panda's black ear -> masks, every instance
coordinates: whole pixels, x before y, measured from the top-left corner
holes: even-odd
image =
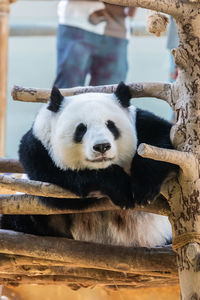
[[[132,97],[132,96],[129,88],[130,87],[125,84],[123,83],[125,82],[120,82],[118,85],[116,90],[115,93],[114,93],[117,98],[122,106],[126,108],[130,106],[130,100]]]
[[[52,86],[54,87],[52,88],[50,97],[49,101],[50,101],[48,106],[47,109],[53,112],[57,112],[59,109],[64,98],[57,87],[56,86]]]

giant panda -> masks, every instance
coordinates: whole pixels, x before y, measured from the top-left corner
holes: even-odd
[[[171,173],[177,171],[177,166],[140,157],[137,153],[137,148],[140,143],[146,143],[160,147],[171,149],[170,134],[171,124],[149,112],[138,109],[130,105],[131,94],[128,86],[121,82],[114,94],[94,93],[87,93],[64,98],[55,86],[52,90],[49,102],[42,107],[37,116],[32,127],[22,138],[19,149],[20,160],[30,179],[53,183],[67,189],[80,196],[82,199],[62,199],[38,197],[45,205],[62,209],[82,209],[93,205],[95,200],[85,196],[91,196],[93,191],[98,191],[103,194],[108,195],[115,204],[125,209],[116,211],[46,216],[34,215],[17,216],[3,215],[1,222],[1,228],[14,230],[33,234],[65,237],[85,241],[115,245],[152,247],[167,244],[171,238],[171,228],[167,217],[143,212],[137,212],[131,209],[136,203],[145,205],[147,201],[151,201],[159,194],[161,186]]]

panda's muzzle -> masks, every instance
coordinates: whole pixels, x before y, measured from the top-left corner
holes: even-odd
[[[114,159],[112,158],[107,158],[103,156],[100,157],[93,160],[85,159],[90,162],[94,163],[98,162],[96,163],[101,162],[111,161]]]
[[[93,159],[88,159],[87,157],[87,161],[89,161],[93,163],[104,162],[108,161],[112,161],[113,160],[113,156],[111,159],[111,157],[107,157],[106,154],[107,154],[106,152],[111,149],[111,144],[107,142],[103,142],[105,143],[98,143],[93,146],[93,150],[95,154],[96,157]]]
[[[93,148],[96,152],[103,154],[107,151],[110,150],[111,146],[111,144],[109,143],[101,143],[94,145]]]

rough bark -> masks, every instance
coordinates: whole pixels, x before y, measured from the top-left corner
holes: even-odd
[[[47,275],[49,274],[60,275],[61,270],[63,270],[63,274],[67,274],[77,272],[81,272],[90,277],[94,277],[95,272],[99,276],[103,274],[107,276],[117,273],[115,271],[111,271],[94,268],[89,269],[86,267],[80,267],[74,263],[70,263],[57,261],[53,260],[36,258],[32,257],[25,256],[2,254],[1,252],[0,257],[1,262],[0,269],[0,273],[11,274],[18,272],[17,274],[27,275],[32,273],[36,275]],[[137,275],[152,276],[150,277],[178,278],[178,271],[176,265],[174,265],[174,269],[173,273],[163,272],[164,271],[158,272],[152,272],[148,271],[148,272],[142,270],[135,272],[122,273],[127,275],[132,274]]]
[[[151,249],[147,248],[134,248],[96,244],[88,242],[83,242],[71,240],[64,238],[44,237],[36,236],[5,230],[0,230],[0,253],[20,255],[35,258],[53,260],[65,263],[65,262],[88,268],[101,269],[111,271],[131,273],[143,272],[159,274],[163,273],[167,274],[171,274],[176,276],[177,272],[175,265],[176,257],[175,253],[168,247]]]
[[[31,266],[36,267],[34,266],[41,267],[52,267],[59,266],[72,267],[76,267],[76,264],[72,264],[65,262],[63,265],[63,262],[58,261],[54,260],[44,259],[31,257],[19,255],[12,255],[4,254],[0,253],[0,257],[1,265],[0,267],[1,271],[4,270],[11,269],[11,267],[15,268],[25,266]]]
[[[106,0],[105,2],[107,3],[120,5],[125,6],[134,6],[153,10],[164,13],[169,14],[175,17],[176,16],[177,17],[181,16],[183,4],[185,2],[181,0],[146,0]]]
[[[48,183],[25,179],[15,178],[4,175],[0,175],[0,188],[6,189],[11,191],[24,193],[25,192],[29,194],[47,197],[68,198],[80,198],[71,192],[56,185]]]
[[[142,82],[140,83],[135,83],[129,84],[130,89],[133,97],[135,98],[146,97],[153,97],[161,99],[171,104],[172,101],[171,96],[171,83],[160,83]],[[51,90],[49,89],[28,88],[24,88],[19,86],[14,86],[12,90],[12,94],[13,100],[28,102],[39,102],[44,103],[49,100]],[[79,94],[84,93],[99,92],[108,93],[112,93],[116,90],[117,84],[112,85],[94,86],[69,88],[67,89],[60,89],[61,93],[65,96],[70,96]]]
[[[25,172],[22,166],[19,162],[18,160],[14,159],[12,159],[0,158],[0,173],[25,173]]]
[[[133,279],[139,274],[109,271],[106,270],[82,268],[74,266],[50,266],[26,265],[16,266],[10,265],[9,267],[5,268],[0,267],[0,278],[4,273],[6,276],[13,275],[38,276],[49,275],[57,276],[64,275],[69,275],[79,277],[93,278],[103,282],[105,280],[124,280],[126,283],[126,279]],[[156,274],[151,272],[145,273],[142,271],[140,272],[147,280],[149,276],[150,277],[158,278],[175,279],[177,285],[178,273],[174,274],[166,274],[161,272]]]
[[[23,284],[54,285],[76,285],[77,289],[82,287],[85,288],[99,286],[113,286],[114,283],[117,287],[120,286],[124,287],[128,286],[132,288],[147,288],[168,286],[172,286],[177,285],[177,280],[173,278],[174,279],[158,278],[149,278],[146,276],[141,276],[139,275],[134,278],[117,279],[116,280],[114,276],[113,279],[109,280],[104,279],[100,280],[93,278],[82,277],[62,275],[56,275],[58,276],[52,275],[35,276],[15,275],[9,275],[6,279],[6,275],[0,276],[0,284],[4,285]]]
[[[159,37],[161,34],[161,33],[166,31],[169,21],[168,17],[163,14],[153,12],[149,16],[148,14],[147,24],[147,28],[148,32],[152,33]]]
[[[41,284],[47,284],[52,283],[54,280],[58,283],[63,281],[65,284],[74,283],[82,284],[87,285],[113,285],[113,281],[119,285],[130,285],[142,287],[142,286],[149,287],[153,284],[171,285],[177,284],[178,280],[178,272],[172,274],[158,273],[144,273],[143,271],[139,274],[121,272],[117,272],[98,269],[94,269],[82,268],[74,266],[70,266],[69,264],[59,265],[53,265],[54,261],[50,261],[50,265],[47,260],[46,265],[24,264],[17,265],[13,263],[5,264],[1,264],[0,269],[0,283],[2,278],[6,278],[6,280],[11,281],[18,283],[31,283],[32,279],[34,283]],[[27,258],[23,260],[27,262],[32,260],[32,258]]]
[[[171,212],[170,219],[173,227],[174,247],[177,251],[178,255],[178,262],[181,291],[181,299],[185,300],[200,299],[200,274],[199,270],[200,244],[200,183],[199,172],[200,150],[200,120],[199,116],[200,96],[200,37],[200,4],[199,0],[181,1],[183,0],[163,0],[159,1],[155,0],[106,0],[106,2],[114,4],[123,5],[138,6],[170,14],[174,17],[178,28],[180,42],[178,48],[173,50],[175,61],[179,69],[178,79],[171,87],[173,103],[172,107],[174,110],[176,118],[176,123],[173,127],[171,134],[172,141],[177,151],[173,153],[167,150],[162,149],[158,152],[143,145],[139,148],[139,152],[142,156],[164,161],[175,162],[180,165],[181,169],[180,174],[177,179],[169,182],[165,191],[168,200],[171,208]]]
[[[60,214],[81,213],[86,212],[84,213],[99,211],[104,211],[119,210],[119,207],[115,206],[108,197],[100,198],[99,199],[95,198],[93,205],[86,209],[81,210],[73,210],[65,209],[67,210],[62,209],[50,208],[44,205],[39,201],[37,196],[29,195],[26,194],[22,195],[0,195],[0,214],[20,214],[22,215],[27,214],[48,215],[55,214],[53,215]],[[145,207],[136,205],[134,209],[136,211],[142,211],[164,215],[170,215],[170,209],[168,204],[165,198],[161,194],[152,202],[146,205]]]

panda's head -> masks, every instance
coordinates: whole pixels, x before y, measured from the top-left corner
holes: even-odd
[[[136,149],[136,137],[135,126],[133,126],[133,118],[129,108],[129,104],[131,97],[129,89],[124,83],[119,84],[115,94],[91,93],[82,94],[69,97],[63,97],[57,88],[52,89],[51,95],[49,103],[42,108],[36,118],[33,128],[34,135],[39,139],[48,151],[55,164],[63,170],[68,169],[78,170],[87,168],[92,169],[98,169],[105,168],[113,164],[117,164],[125,168],[129,166]]]

